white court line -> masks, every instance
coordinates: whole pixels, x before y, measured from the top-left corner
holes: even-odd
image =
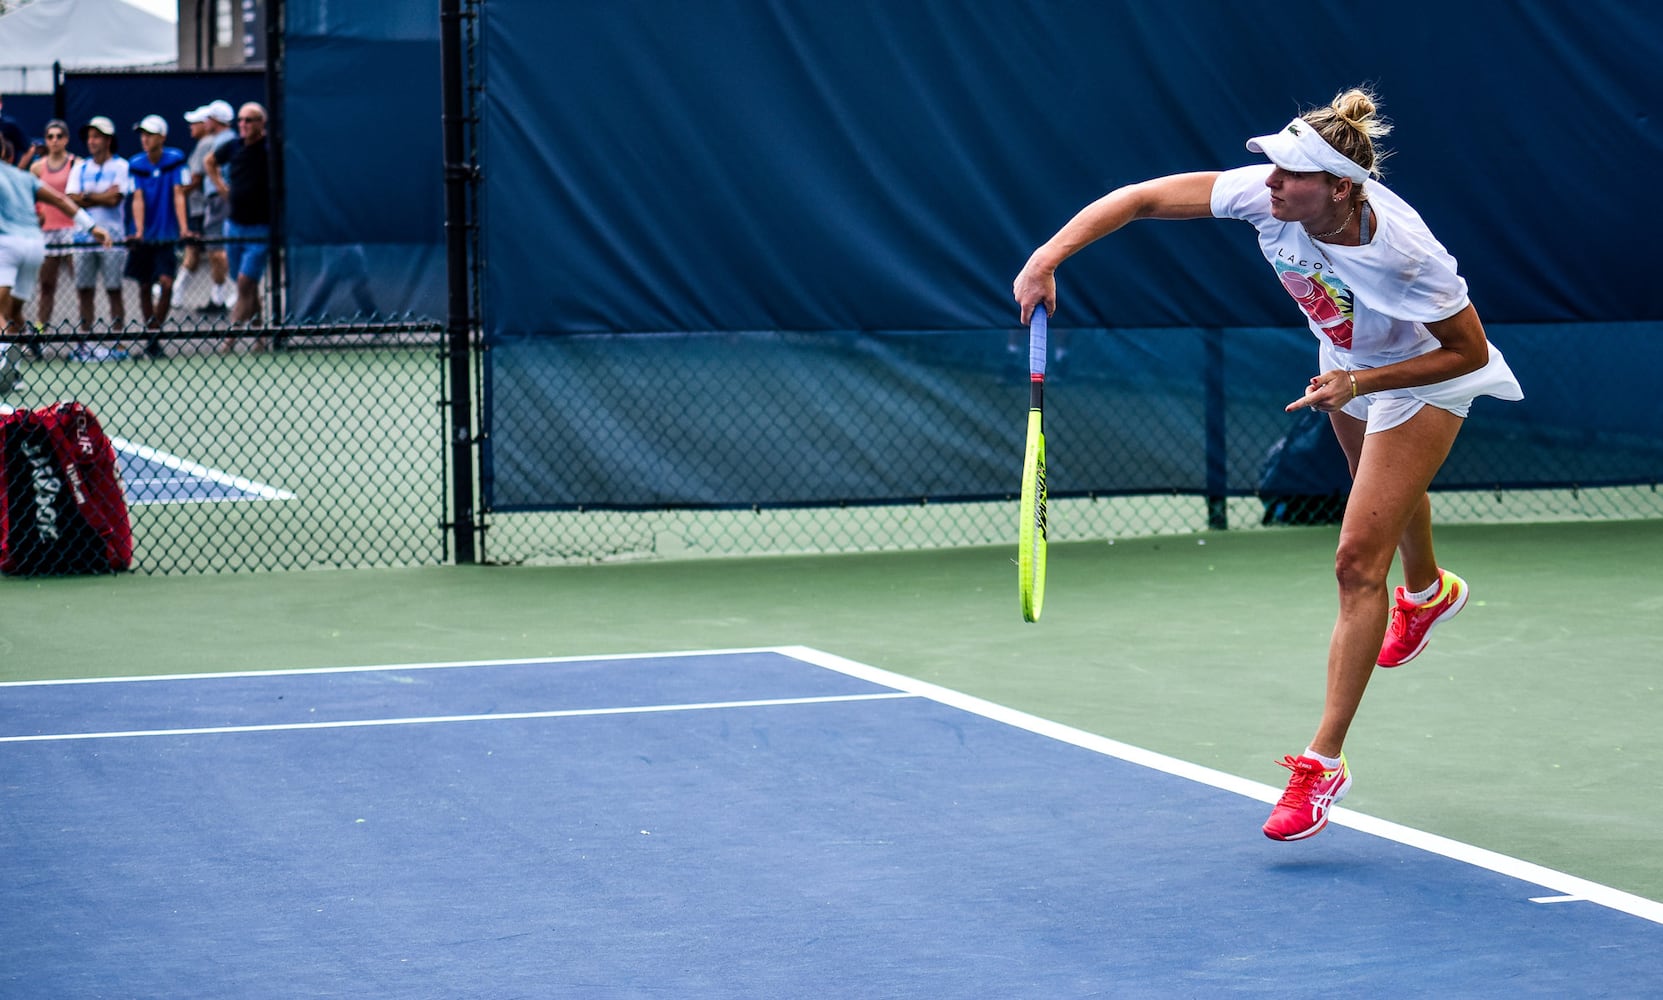
[[[902,694],[860,695],[825,700],[874,700],[911,694],[1024,730],[1265,803],[1273,803],[1281,796],[1278,788],[1103,737],[960,692],[807,647],[781,646],[667,652],[530,658],[148,676],[0,682],[0,687],[76,683],[119,683],[360,672],[592,662],[598,660],[622,660],[735,655],[749,653],[775,653],[894,689]],[[1587,901],[1663,925],[1663,904],[1533,863],[1336,806],[1330,822],[1550,889],[1560,894],[1556,897],[1532,897],[1533,903]],[[246,727],[250,731],[262,728],[321,728],[343,725],[322,723],[280,727]],[[653,710],[643,709],[588,710],[588,714]],[[702,706],[663,706],[657,711],[688,710]],[[572,713],[530,713],[525,717],[552,717]],[[710,707],[733,707],[756,703],[713,703]],[[40,737],[6,737],[7,742]],[[479,717],[485,719],[514,717],[505,715]]]
[[[622,707],[379,719],[342,720],[314,722],[128,731],[25,735],[0,737],[0,743],[46,742],[316,730],[538,719],[566,718],[696,711],[720,709],[788,706],[917,698],[910,692],[885,692],[870,694]]]
[[[778,652],[852,676],[905,691],[1000,722],[1149,768],[1272,804],[1281,796],[1281,789],[1115,741],[962,693],[806,647],[780,647]],[[1502,854],[1336,806],[1330,813],[1331,822],[1563,893],[1561,898],[1536,897],[1533,902],[1584,900],[1663,925],[1662,903]]]
[[[181,472],[269,500],[287,500],[297,498],[294,493],[244,478],[231,475],[146,446],[117,437],[110,437],[111,443],[118,450]],[[144,503],[179,502],[226,502],[231,498],[186,498],[179,500],[160,499],[140,501]]]

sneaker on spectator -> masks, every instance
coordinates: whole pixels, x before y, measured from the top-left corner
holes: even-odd
[[[1327,824],[1331,807],[1345,796],[1352,784],[1352,778],[1342,752],[1337,769],[1329,770],[1319,760],[1306,756],[1287,756],[1277,764],[1293,771],[1287,786],[1263,828],[1266,837],[1280,841],[1293,841],[1307,838],[1321,831]]]
[[[1394,593],[1394,603],[1386,635],[1377,662],[1380,667],[1397,667],[1410,661],[1424,649],[1434,626],[1453,617],[1461,611],[1467,601],[1469,592],[1466,583],[1455,574],[1439,569],[1439,590],[1431,600],[1421,605],[1407,600],[1405,589],[1399,586]]]
[[[101,345],[93,345],[83,344],[76,347],[71,354],[71,360],[86,363],[124,360],[127,356],[126,352],[118,348],[112,348]]]

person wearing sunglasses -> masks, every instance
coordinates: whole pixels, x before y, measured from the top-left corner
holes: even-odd
[[[59,271],[64,268],[73,276],[74,262],[69,248],[76,241],[72,215],[50,202],[40,203],[41,226],[45,236],[46,252],[38,276],[37,329],[43,332],[52,325]],[[78,160],[68,149],[69,129],[64,121],[55,119],[48,122],[44,134],[47,155],[36,160],[29,169],[43,185],[64,194]],[[37,360],[43,355],[38,343],[30,343],[31,353]]]

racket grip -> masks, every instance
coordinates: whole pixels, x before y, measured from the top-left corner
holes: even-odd
[[[1045,372],[1047,354],[1048,326],[1048,314],[1043,304],[1036,304],[1030,320],[1029,364],[1031,375],[1043,376]]]

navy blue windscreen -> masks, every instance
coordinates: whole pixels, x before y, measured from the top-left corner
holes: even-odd
[[[360,315],[443,317],[446,302],[443,233],[439,29],[437,0],[381,0],[372,4],[329,3],[325,0],[291,0],[284,5],[284,164],[289,314],[314,319]]]
[[[15,94],[0,94],[4,100],[3,113],[5,117],[12,119],[25,134],[25,140],[43,138],[46,122],[56,117],[54,112],[55,104],[54,95],[47,93]]]
[[[482,311],[488,345],[483,483],[488,508],[803,503],[1009,494],[1026,392],[1005,351],[1017,325],[1008,285],[1032,248],[1105,190],[1158,174],[1253,163],[1242,142],[1358,81],[1375,83],[1395,124],[1388,178],[1459,258],[1480,312],[1526,384],[1524,404],[1481,402],[1439,485],[1658,480],[1661,409],[1642,376],[1656,365],[1663,304],[1643,276],[1663,207],[1633,189],[1661,160],[1655,67],[1663,64],[1663,8],[1605,0],[1575,4],[1406,2],[1386,11],[1339,5],[1307,18],[1275,18],[1253,5],[1077,0],[864,0],[836,5],[804,0],[492,0],[477,9]],[[1055,434],[1052,489],[1064,493],[1208,489],[1208,444],[1222,445],[1225,488],[1250,492],[1314,361],[1314,343],[1240,222],[1136,223],[1065,265],[1053,345],[1071,351],[1046,399]],[[319,291],[290,300],[348,312],[359,272],[399,307],[439,315],[443,287],[436,4],[399,0],[362,13],[348,4],[287,3],[289,122],[290,258],[302,269],[312,253]],[[1596,368],[1605,379],[1598,415],[1585,404]],[[1221,341],[1226,372],[1202,372]],[[1613,344],[1637,350],[1609,373]]]
[[[169,124],[167,143],[189,154],[194,146],[184,114],[213,100],[226,100],[234,109],[247,102],[267,103],[265,74],[259,70],[171,71],[163,73],[130,73],[115,71],[67,71],[64,78],[65,119],[72,129],[71,151],[82,156],[85,152],[83,130],[93,116],[108,116],[117,129],[117,154],[127,158],[142,151],[133,125],[149,114],[161,115]]]

